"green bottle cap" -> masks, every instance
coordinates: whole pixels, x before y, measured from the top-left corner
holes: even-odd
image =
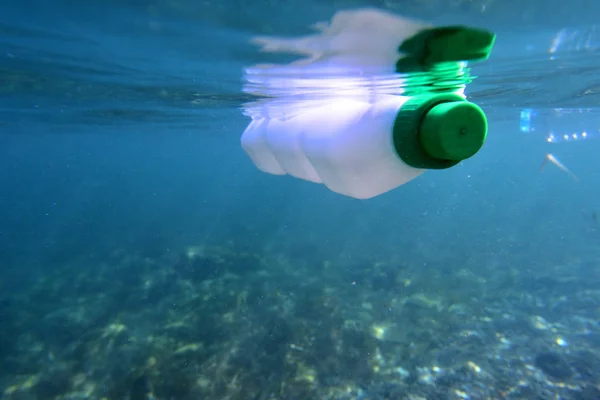
[[[393,128],[393,142],[397,153],[405,163],[415,168],[430,169],[445,169],[453,166],[477,153],[482,146],[487,136],[487,122],[485,114],[478,106],[465,100],[462,96],[455,94],[426,94],[412,97],[399,109]]]
[[[476,105],[466,101],[440,103],[432,108],[425,114],[420,127],[420,143],[427,154],[433,158],[446,160],[461,161],[470,157],[477,153],[482,147],[487,135],[487,122],[484,112]]]

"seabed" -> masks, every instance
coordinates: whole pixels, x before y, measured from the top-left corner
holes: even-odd
[[[97,265],[74,265],[39,278],[27,291],[5,288],[0,296],[0,392],[6,400],[38,399],[223,400],[321,399],[325,400],[450,399],[600,399],[600,275],[598,266],[582,260],[535,269],[484,263],[460,266],[413,265],[400,259],[321,259],[311,255],[253,254],[229,245],[222,247],[195,246],[153,258],[118,251]]]

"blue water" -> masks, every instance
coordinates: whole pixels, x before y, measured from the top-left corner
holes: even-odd
[[[117,254],[134,254],[142,259],[159,259],[192,245],[233,247],[237,251],[293,258],[319,275],[325,261],[340,266],[334,281],[350,285],[356,278],[343,263],[354,266],[354,260],[396,260],[433,275],[468,268],[527,271],[532,277],[560,267],[577,271],[582,282],[599,277],[600,228],[596,213],[600,211],[600,174],[597,162],[600,139],[547,143],[545,132],[523,129],[522,109],[538,110],[539,125],[566,131],[599,130],[600,28],[594,27],[600,4],[590,1],[548,3],[483,0],[445,5],[438,1],[408,2],[358,1],[271,2],[235,1],[4,1],[0,11],[0,294],[2,301],[13,304],[44,276],[46,284],[65,267],[93,277],[101,264],[109,269]],[[491,59],[471,67],[476,79],[467,89],[468,98],[482,107],[489,117],[489,139],[478,155],[451,170],[431,171],[405,186],[369,201],[358,201],[290,177],[269,176],[256,170],[240,146],[240,136],[249,122],[240,109],[251,98],[242,92],[244,66],[278,58],[258,53],[248,42],[253,35],[299,35],[308,33],[311,23],[329,19],[336,10],[369,5],[438,24],[463,23],[490,29],[499,35]],[[552,108],[587,109],[574,120],[552,125]],[[546,153],[552,153],[578,177],[578,182],[551,164],[540,169]],[[0,384],[4,390],[24,373],[7,363]],[[108,274],[115,283],[123,280],[116,266]],[[14,337],[34,334],[13,326]]]

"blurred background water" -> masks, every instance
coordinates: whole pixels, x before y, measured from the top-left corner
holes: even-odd
[[[265,381],[249,388],[243,372],[253,369],[250,362],[221,373],[240,382],[218,387],[195,385],[219,351],[206,350],[195,374],[146,345],[141,361],[128,363],[126,389],[98,378],[117,373],[90,373],[90,366],[68,363],[83,356],[69,353],[75,342],[84,347],[96,331],[98,339],[123,325],[138,338],[153,333],[152,326],[167,323],[155,315],[126,324],[117,316],[153,307],[141,294],[136,308],[116,307],[124,292],[145,287],[153,275],[176,269],[160,290],[165,299],[179,299],[179,279],[195,283],[194,293],[209,293],[205,278],[181,277],[180,259],[192,245],[222,260],[250,253],[271,268],[271,278],[264,278],[248,265],[248,287],[228,286],[235,311],[245,302],[245,294],[257,290],[255,302],[248,302],[258,322],[265,308],[286,333],[276,330],[288,350],[301,334],[286,310],[296,290],[316,276],[347,290],[369,280],[361,296],[380,298],[372,301],[381,313],[404,294],[395,286],[379,297],[372,281],[379,276],[373,265],[389,265],[384,278],[405,282],[423,274],[414,294],[433,292],[443,298],[457,271],[470,271],[487,296],[521,299],[496,316],[512,312],[527,294],[538,293],[547,313],[572,314],[576,308],[590,320],[598,320],[598,295],[559,312],[555,306],[592,290],[599,277],[600,233],[598,226],[600,174],[597,162],[599,128],[600,36],[596,18],[600,4],[592,1],[552,2],[479,0],[467,1],[416,0],[396,1],[193,1],[69,1],[5,0],[0,13],[0,339],[1,380],[6,396],[26,396],[28,378],[40,383],[58,365],[58,354],[64,354],[59,389],[42,385],[30,398],[74,398],[76,389],[90,398],[189,398],[296,398],[343,398],[323,390],[337,386],[323,377],[329,371],[338,378],[358,382],[346,398],[405,398],[414,390],[427,398],[455,398],[467,390],[459,378],[436,386],[444,389],[414,389],[409,379],[399,392],[370,389],[373,377],[324,366],[318,388],[283,389],[285,380],[260,370]],[[437,25],[461,23],[492,30],[499,36],[490,60],[471,66],[475,79],[465,93],[489,115],[489,141],[477,156],[450,170],[431,171],[407,185],[369,201],[357,201],[300,180],[267,175],[256,170],[239,145],[240,136],[250,120],[240,110],[252,97],[242,91],[242,70],[251,64],[284,59],[259,53],[249,40],[255,35],[304,35],[316,21],[329,20],[336,11],[361,6],[376,7]],[[597,374],[586,376],[560,354],[543,346],[533,349],[528,364],[567,365],[575,373],[559,376],[561,381],[578,378],[570,393],[551,385],[534,393],[572,398],[591,391],[599,382]],[[48,317],[63,307],[107,301],[117,301],[92,322],[72,319],[69,337],[60,339]],[[189,380],[171,385],[189,389],[181,392],[152,381],[152,374],[143,372],[154,356]],[[311,330],[322,323],[333,328],[357,318],[334,317],[337,306],[315,317]],[[539,170],[547,152],[556,155],[580,180],[576,181],[552,165]],[[123,354],[106,343],[96,350],[98,366],[102,356],[117,362]],[[511,385],[489,381],[492,398],[509,397]],[[356,359],[337,359],[341,366],[365,362],[374,354],[370,343]],[[213,343],[215,332],[200,335],[191,331],[178,341]],[[74,379],[81,373],[98,383],[95,390],[78,388]],[[522,318],[553,319],[531,305]],[[307,299],[324,297],[325,286],[299,296]],[[416,360],[406,369],[413,378],[423,376]],[[581,348],[594,354],[600,343],[595,335],[594,344],[580,343]],[[177,313],[176,300],[165,306],[155,294],[165,313]],[[196,311],[198,319],[211,303],[207,299]],[[228,314],[223,304],[209,319]],[[243,276],[247,259],[234,269]],[[82,300],[90,290],[101,298]],[[253,342],[259,354],[270,351]],[[430,351],[419,347],[416,358]],[[301,266],[305,275],[290,273]],[[396,324],[407,320],[395,315]],[[528,398],[520,392],[511,398]],[[559,340],[552,336],[546,346]]]

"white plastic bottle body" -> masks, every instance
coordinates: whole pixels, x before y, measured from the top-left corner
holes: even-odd
[[[241,139],[241,143],[242,147],[248,155],[251,160],[258,169],[264,172],[276,175],[285,175],[286,171],[282,167],[267,144],[265,138],[265,134],[269,121],[269,117],[253,116],[250,123],[243,133]]]
[[[242,145],[256,166],[262,171],[278,175],[288,174],[311,182],[322,183],[332,191],[358,199],[370,199],[403,185],[424,173],[426,169],[415,168],[405,163],[397,152],[394,142],[394,125],[400,109],[411,97],[378,94],[372,97],[363,96],[330,98],[326,100],[304,101],[300,104],[288,103],[284,109],[290,113],[284,113],[281,108],[272,109],[269,117],[255,117],[242,136]],[[458,90],[454,93],[464,98],[463,90]]]
[[[377,196],[404,184],[421,175],[425,170],[412,167],[404,163],[396,151],[393,140],[393,129],[396,117],[401,106],[407,101],[409,97],[391,96],[380,96],[373,102],[348,98],[333,99],[325,106],[306,112],[299,117],[296,123],[305,127],[301,139],[302,148],[325,185],[332,191],[359,199],[367,199]]]
[[[291,176],[316,183],[322,183],[321,179],[311,163],[306,156],[301,146],[301,137],[307,127],[303,123],[301,115],[297,115],[290,118],[279,117],[271,118],[266,126],[264,135],[266,144],[283,170]]]

